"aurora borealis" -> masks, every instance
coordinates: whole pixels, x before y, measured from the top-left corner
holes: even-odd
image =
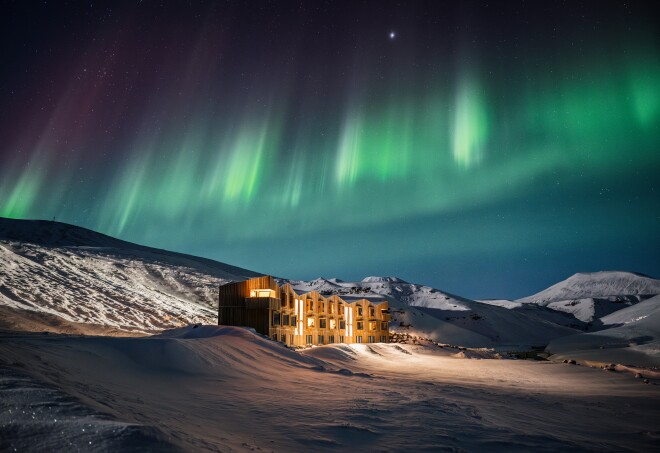
[[[370,275],[394,275],[471,297],[518,297],[577,272],[616,269],[660,275],[660,197],[656,186],[660,172],[660,39],[652,2],[376,2],[162,2],[146,1],[104,3],[8,3],[2,6],[3,61],[0,82],[0,217],[51,219],[76,224],[141,244],[189,253],[288,278],[337,277],[348,280]]]

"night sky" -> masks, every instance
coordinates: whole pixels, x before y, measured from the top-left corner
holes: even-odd
[[[660,276],[660,36],[655,2],[489,2],[285,1],[203,2],[138,0],[130,2],[3,1],[0,13],[2,40],[0,72],[0,217],[61,220],[142,244],[199,255],[278,276],[306,279],[322,276],[353,280],[369,275],[393,275],[470,297],[520,297],[580,271],[629,270]]]

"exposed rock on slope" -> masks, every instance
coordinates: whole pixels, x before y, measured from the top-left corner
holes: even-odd
[[[36,311],[60,317],[69,322],[96,324],[131,330],[147,330],[169,328],[193,322],[215,323],[217,315],[217,288],[222,283],[258,275],[254,272],[206,259],[140,246],[74,226],[53,222],[0,219],[0,304],[16,309]]]

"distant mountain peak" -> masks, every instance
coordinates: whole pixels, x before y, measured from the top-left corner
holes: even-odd
[[[623,276],[634,276],[651,279],[654,278],[642,273],[628,271],[610,270],[606,270],[604,271],[582,272],[578,272],[574,274],[566,280],[574,278],[609,278],[614,277],[618,275]]]
[[[660,294],[660,281],[642,274],[623,271],[598,271],[600,272],[577,273],[533,295],[518,300],[517,302],[541,304],[545,305],[551,302],[566,300],[590,298],[599,298],[611,296],[638,295],[651,295]]]
[[[401,278],[394,276],[367,276],[360,281],[363,283],[376,283],[380,282],[387,283],[408,283]]]

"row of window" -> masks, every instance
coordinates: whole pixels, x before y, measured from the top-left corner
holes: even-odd
[[[325,341],[325,335],[318,335],[318,340],[317,344],[321,345],[326,344],[335,344],[335,335],[329,335],[327,343]],[[281,334],[278,338],[278,334],[273,334],[272,338],[276,341],[280,340],[283,344],[287,342],[287,338],[286,334]],[[306,335],[306,344],[310,345],[313,344],[313,335]],[[367,336],[367,343],[376,343],[376,336]],[[344,343],[344,335],[340,335],[336,337],[338,339],[337,343]],[[387,343],[387,336],[383,335],[384,336],[380,336],[380,343]],[[356,336],[356,343],[363,343],[363,336]],[[294,344],[294,336],[290,334],[289,339],[289,344]]]
[[[329,303],[329,312],[331,315],[338,314],[342,314],[344,305],[341,302],[336,305],[333,303]],[[293,308],[293,299],[289,300],[287,297],[283,297],[281,302],[283,307],[286,308],[290,307]],[[314,311],[313,301],[309,300],[306,300],[305,309],[307,312]],[[317,304],[317,311],[320,313],[325,313],[325,303],[319,301]],[[374,317],[376,312],[374,306],[370,305],[367,308],[370,317]],[[357,316],[364,316],[364,307],[360,305],[356,307],[357,312]]]
[[[273,312],[272,321],[273,326],[289,326],[296,327],[297,317],[298,316],[285,314],[281,315],[280,312]],[[329,324],[329,329],[333,330],[337,329],[337,320],[333,319],[328,320],[325,318],[320,318],[318,323],[320,329],[327,329]],[[307,327],[312,328],[316,327],[315,318],[313,317],[307,317]],[[368,321],[368,330],[377,330],[377,321]],[[356,330],[364,330],[364,321],[356,321]],[[339,329],[346,329],[346,324],[345,320],[339,320]],[[380,322],[381,330],[388,330],[388,322]]]
[[[326,344],[325,339],[325,335],[318,335],[318,340],[317,344],[321,345]],[[306,344],[313,344],[313,335],[306,335]],[[367,343],[376,343],[376,336],[367,336]],[[335,336],[331,334],[328,338],[328,342],[327,344],[331,344],[335,343]],[[356,336],[356,343],[363,343],[363,336]],[[387,342],[387,336],[380,336],[380,342],[384,343]],[[339,343],[344,343],[344,336],[339,336]]]
[[[272,325],[275,326],[280,326],[278,325],[295,327],[297,323],[297,315],[293,315],[285,314],[281,315],[280,312],[273,312],[272,319]]]
[[[339,320],[339,323],[337,323],[337,320],[333,319],[328,320],[324,318],[319,318],[319,328],[324,329],[328,328],[329,324],[329,329],[333,330],[337,329],[337,325],[339,324],[339,329],[346,329],[346,320]],[[315,328],[315,318],[311,317],[307,317],[307,328]]]

